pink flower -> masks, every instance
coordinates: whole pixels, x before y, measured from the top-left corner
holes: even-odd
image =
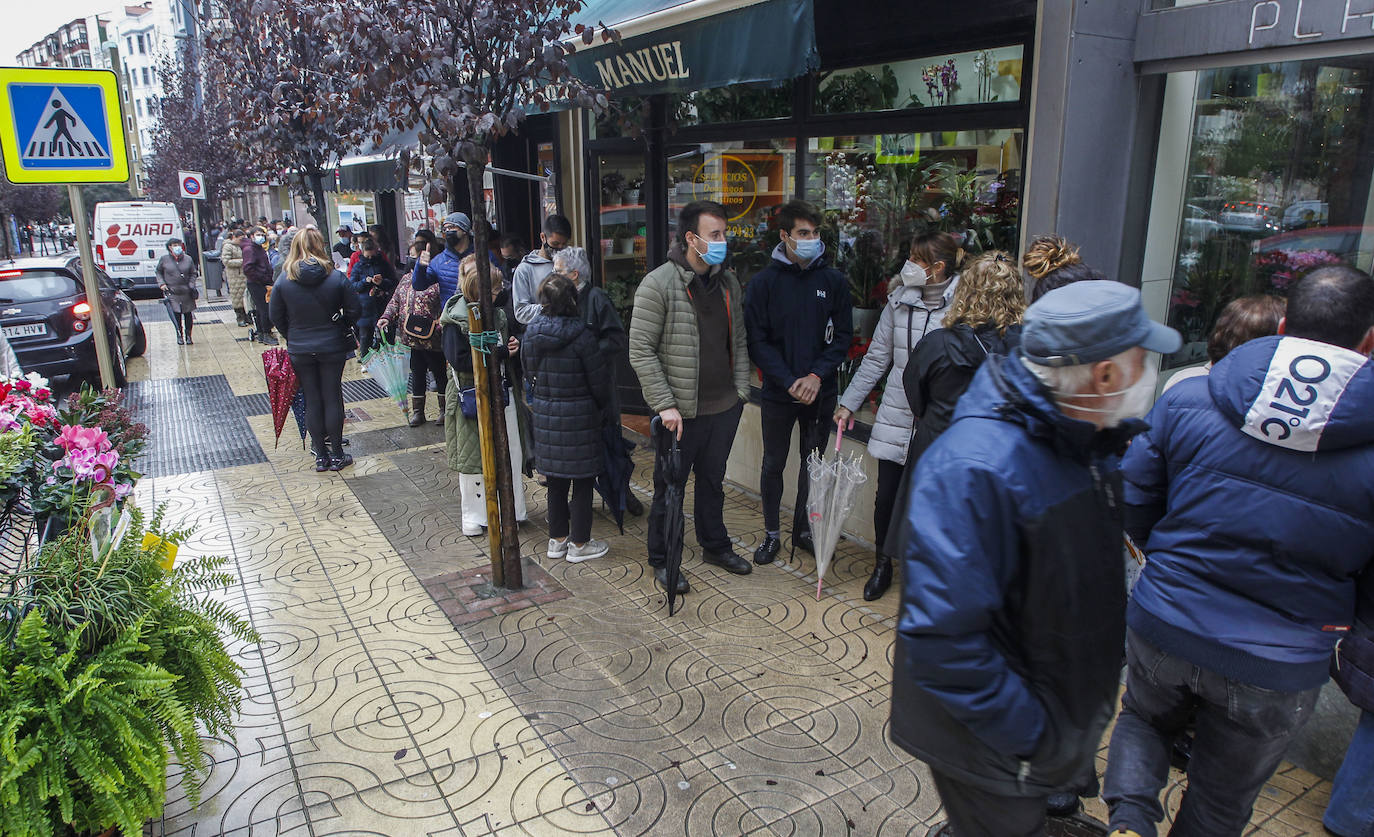
[[[0,410],[0,432],[6,432],[20,429],[21,425],[17,420],[17,415],[6,410]]]
[[[77,425],[63,425],[56,441],[69,454],[75,450],[91,450],[99,452],[109,451],[111,447],[107,433],[99,428],[88,428]]]
[[[114,494],[116,500],[120,500],[132,493],[133,485],[128,483],[116,483],[114,486]]]

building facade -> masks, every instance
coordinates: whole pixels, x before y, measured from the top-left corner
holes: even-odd
[[[105,37],[106,20],[95,16],[74,19],[43,38],[16,56],[16,63],[22,67],[86,68],[109,68],[108,58],[101,47]]]

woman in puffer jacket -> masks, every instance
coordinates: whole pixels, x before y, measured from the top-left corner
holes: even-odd
[[[424,425],[428,376],[432,374],[441,388],[437,398],[438,424],[443,424],[447,398],[442,388],[446,379],[440,319],[443,305],[437,283],[417,292],[411,284],[412,274],[408,271],[400,279],[392,296],[376,325],[379,332],[386,333],[394,326],[399,343],[410,349],[410,366],[409,427]],[[410,249],[412,261],[427,260],[434,254],[433,240],[417,236]]]
[[[882,398],[873,423],[868,452],[879,462],[874,513],[876,551],[874,570],[865,590],[887,589],[883,579],[890,581],[892,570],[892,554],[885,550],[885,541],[903,475],[914,424],[913,417],[903,387],[903,372],[916,346],[929,333],[940,328],[958,282],[957,269],[961,253],[957,238],[945,232],[926,232],[913,238],[908,260],[889,286],[889,297],[863,361],[841,397],[833,419],[843,429],[877,385],[885,380]]]
[[[542,282],[537,293],[543,311],[528,324],[524,337],[525,376],[532,381],[531,409],[534,421],[535,465],[548,481],[549,558],[577,563],[605,556],[609,548],[605,541],[591,539],[592,499],[595,480],[602,468],[603,426],[619,417],[612,414],[614,398],[612,381],[596,335],[587,328],[579,312],[577,284],[569,277],[555,272]]]
[[[461,261],[459,271],[459,292],[446,302],[441,317],[443,352],[448,364],[444,425],[448,467],[459,473],[463,534],[470,536],[481,535],[487,523],[478,418],[464,415],[462,393],[475,387],[475,380],[469,336],[468,301],[478,299],[478,281],[475,258],[471,254]],[[514,501],[517,522],[527,520],[527,511],[520,468],[523,457],[513,399],[508,397],[505,412],[514,487]],[[504,310],[495,307],[496,328],[504,342],[491,348],[488,362],[503,370],[508,366],[503,361],[520,349],[520,342],[511,336]],[[499,295],[503,285],[502,272],[491,267],[492,295]],[[475,402],[475,392],[470,402]]]

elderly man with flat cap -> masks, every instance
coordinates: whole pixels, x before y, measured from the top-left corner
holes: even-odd
[[[1120,455],[1153,400],[1159,354],[1178,350],[1179,334],[1147,318],[1138,290],[1112,281],[1083,281],[1049,292],[1026,311],[1021,347],[1011,355],[989,357],[958,404],[951,426],[920,458],[906,514],[911,537],[898,548],[904,567],[895,664],[891,733],[893,741],[929,765],[949,820],[930,834],[966,837],[1024,837],[1044,834],[1047,796],[1088,770],[1112,714],[1120,678],[1126,605],[1118,464]]]

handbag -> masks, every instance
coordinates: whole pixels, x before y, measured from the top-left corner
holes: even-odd
[[[402,330],[407,336],[419,340],[428,340],[433,337],[438,327],[438,322],[435,318],[418,314],[411,313],[406,316],[402,325]]]
[[[476,386],[465,388],[459,388],[459,404],[462,415],[468,419],[476,419],[478,414]],[[502,404],[503,408],[510,405],[510,392],[509,385],[502,385]]]

